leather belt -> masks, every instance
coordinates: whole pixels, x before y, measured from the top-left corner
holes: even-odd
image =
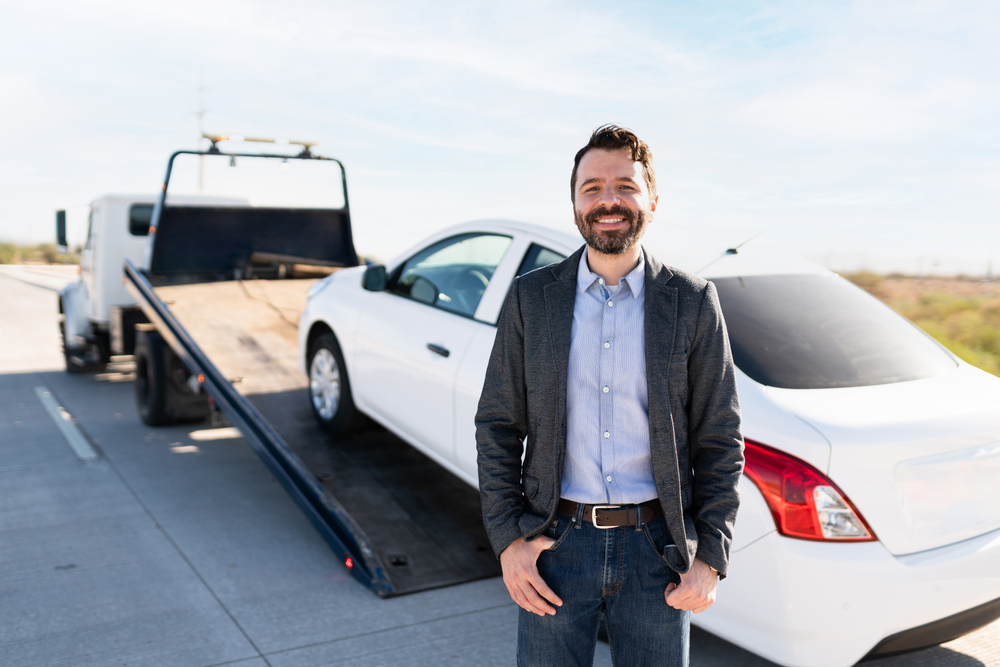
[[[583,504],[582,516],[584,520],[593,524],[595,528],[606,529],[629,526],[634,528],[638,523],[641,516],[641,523],[647,523],[662,516],[662,508],[657,498],[640,504],[617,505],[603,504]],[[560,499],[557,509],[561,513],[577,517],[581,504],[567,499]]]

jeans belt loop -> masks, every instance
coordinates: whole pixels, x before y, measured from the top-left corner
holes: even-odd
[[[642,518],[643,507],[637,504],[635,507],[636,514],[637,514],[635,523],[637,532],[641,531],[643,524],[643,516]]]
[[[577,530],[582,528],[584,508],[584,503],[578,503],[576,517],[574,517],[575,527]]]

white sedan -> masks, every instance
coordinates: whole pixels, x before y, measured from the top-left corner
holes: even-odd
[[[780,664],[817,667],[849,666],[867,655],[887,655],[949,641],[1000,616],[1000,380],[960,361],[902,317],[845,280],[813,263],[744,250],[736,252],[672,236],[660,245],[647,236],[646,247],[662,261],[712,280],[718,289],[733,348],[744,423],[747,462],[728,578],[720,584],[717,604],[692,621],[711,632]],[[312,407],[321,426],[336,433],[350,431],[366,414],[470,484],[478,485],[474,418],[504,297],[515,276],[563,259],[583,244],[579,236],[514,221],[482,221],[451,227],[427,239],[388,265],[345,269],[313,285],[299,326],[301,362],[309,376]]]

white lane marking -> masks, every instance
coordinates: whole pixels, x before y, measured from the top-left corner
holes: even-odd
[[[241,438],[243,437],[242,433],[235,427],[223,427],[225,428],[206,429],[196,430],[189,433],[188,436],[191,440],[198,441],[206,441]]]
[[[58,404],[50,392],[45,387],[37,386],[34,390],[40,401],[61,432],[76,455],[82,462],[93,461],[98,458],[97,454],[73,421],[72,415]]]

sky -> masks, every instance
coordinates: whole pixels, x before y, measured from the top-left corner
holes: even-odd
[[[610,122],[631,128],[650,145],[655,158],[660,200],[654,225],[706,231],[728,245],[744,241],[813,258],[835,269],[984,275],[1000,269],[1000,6],[991,2],[590,2],[389,2],[182,0],[152,3],[83,0],[28,3],[0,0],[0,240],[51,241],[56,208],[71,209],[71,236],[83,234],[78,210],[105,193],[156,193],[171,151],[199,146],[199,116],[206,132],[318,141],[316,152],[341,159],[346,167],[358,253],[387,260],[448,224],[481,218],[511,218],[572,230],[568,181],[573,157],[595,127]],[[255,145],[222,143],[223,150],[256,150]]]

